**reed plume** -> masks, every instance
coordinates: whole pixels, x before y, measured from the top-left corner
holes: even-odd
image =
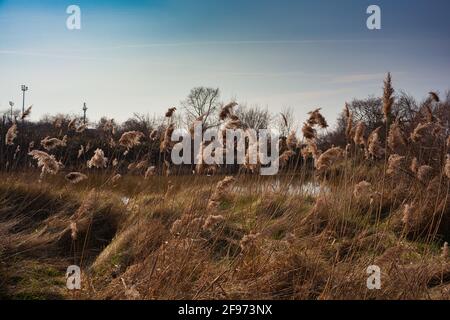
[[[413,223],[413,219],[414,217],[413,212],[415,209],[414,205],[406,204],[404,206],[403,213],[402,222],[408,230],[412,227]]]
[[[260,234],[258,233],[249,233],[251,234],[244,235],[240,242],[240,247],[243,253],[244,252],[249,252],[255,245],[255,243],[260,236]]]
[[[391,156],[390,154],[388,161],[388,165],[387,174],[390,175],[397,173],[400,171],[402,163],[405,158],[404,156],[401,156],[397,154],[392,154]]]
[[[353,140],[356,145],[365,145],[366,143],[364,137],[365,129],[366,127],[364,122],[360,121],[361,122],[358,122],[355,128],[355,130]],[[349,133],[350,135],[350,132]]]
[[[391,75],[392,74],[388,73],[384,82],[383,103],[383,109],[384,119],[387,124],[391,116],[392,108],[392,107],[394,103],[394,98],[393,93],[394,95],[394,90],[392,86],[392,80]]]
[[[79,172],[71,172],[65,176],[65,179],[69,182],[73,184],[76,184],[82,181],[87,179],[88,178],[86,175]]]
[[[104,155],[104,153],[102,149],[97,148],[95,152],[93,157],[87,162],[87,166],[90,168],[94,167],[97,168],[106,168],[107,166],[107,159]]]
[[[335,162],[341,158],[342,158],[343,154],[344,154],[344,150],[339,147],[334,147],[329,149],[322,154],[321,154],[316,163],[316,169],[320,171],[329,169],[332,165]]]
[[[324,129],[328,127],[327,121],[326,120],[320,112],[321,108],[319,108],[315,110],[308,113],[310,116],[307,122],[310,126],[314,126],[316,125]]]
[[[130,131],[123,133],[120,139],[119,140],[119,144],[129,150],[136,146],[140,145],[140,139],[144,137],[143,133],[139,131]]]
[[[346,103],[344,108],[344,112],[346,121],[346,131],[345,131],[347,139],[350,140],[352,136],[353,124],[353,115],[349,108],[349,107],[348,103]]]
[[[381,127],[379,127],[373,131],[368,137],[366,155],[367,157],[371,156],[377,159],[381,158],[384,155],[385,151],[381,144],[379,137],[379,132],[381,129]]]
[[[226,196],[229,190],[235,181],[235,178],[231,176],[226,176],[224,179],[217,183],[216,187],[214,191],[209,200],[207,207],[208,210],[216,209],[220,204],[220,201],[224,199]]]
[[[177,109],[176,107],[172,107],[170,108],[169,108],[165,115],[166,118],[171,118]]]
[[[52,150],[58,147],[65,147],[67,144],[67,137],[66,135],[62,138],[64,139],[53,138],[47,137],[40,141],[41,145],[42,146],[48,151]]]
[[[353,194],[355,197],[356,198],[360,198],[368,194],[369,193],[372,186],[372,184],[364,180],[355,185]]]
[[[427,165],[423,165],[419,167],[417,173],[417,177],[421,182],[426,183],[431,179],[433,171],[433,169],[431,166]]]
[[[15,122],[8,130],[6,134],[5,140],[5,144],[8,145],[14,145],[14,140],[16,139],[18,132],[17,128],[17,124]]]
[[[217,225],[225,220],[225,218],[221,215],[209,215],[206,219],[202,227],[203,230],[212,231]]]
[[[30,106],[22,113],[21,118],[23,120],[28,117],[31,113],[32,107],[34,106]]]
[[[440,101],[440,99],[437,93],[432,91],[433,92],[429,92],[429,93],[431,100],[437,103],[441,102]]]
[[[402,147],[406,146],[406,141],[404,137],[399,124],[396,120],[391,126],[389,130],[388,139],[387,138],[389,148],[393,151],[395,152],[399,150]]]
[[[316,130],[307,123],[304,123],[304,125],[302,128],[302,132],[305,139],[310,140],[314,140],[316,136]]]
[[[49,174],[56,175],[59,171],[62,166],[62,164],[56,160],[54,156],[50,155],[43,151],[36,150],[32,150],[29,154],[31,156],[36,160],[38,161],[37,165],[42,168],[41,169],[41,178],[47,173]]]
[[[231,102],[224,106],[223,106],[220,112],[219,117],[222,121],[232,116],[233,108],[237,106],[239,104],[235,102]]]
[[[71,239],[74,241],[76,241],[78,237],[78,230],[77,223],[73,221],[71,221],[70,224],[71,235]]]

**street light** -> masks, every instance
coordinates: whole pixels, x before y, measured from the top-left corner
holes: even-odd
[[[24,114],[25,108],[24,110],[25,104],[25,92],[28,91],[28,87],[25,85],[21,85],[21,89],[23,93],[23,99],[22,114]]]
[[[83,106],[83,110],[84,114],[83,119],[83,123],[85,126],[86,122],[86,112],[88,108],[87,107],[86,103],[84,103]]]
[[[9,103],[11,111],[11,123],[13,120],[12,121],[13,118],[13,112],[14,102],[10,101],[9,102]]]

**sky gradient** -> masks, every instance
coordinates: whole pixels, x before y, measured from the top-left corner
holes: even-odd
[[[347,100],[381,94],[383,75],[391,70],[396,90],[403,89],[421,100],[431,89],[443,93],[450,88],[450,0],[384,1],[346,0],[289,1],[285,0],[192,0],[100,1],[0,0],[0,110],[7,110],[10,99],[21,105],[20,85],[25,82],[30,88],[26,103],[34,105],[32,120],[39,119],[43,114],[66,113],[81,114],[82,103],[86,101],[89,108],[88,115],[91,120],[97,120],[103,115],[122,121],[132,116],[133,112],[159,114],[184,99],[193,86],[220,87],[223,102],[235,98],[238,102],[266,106],[274,113],[290,105],[300,121],[311,108],[320,107],[332,123]],[[382,8],[382,30],[372,32],[366,28],[366,8],[373,3]],[[82,30],[71,31],[66,28],[66,8],[72,4],[80,5]]]

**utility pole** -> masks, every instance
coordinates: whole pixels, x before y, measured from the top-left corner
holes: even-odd
[[[86,122],[86,112],[88,108],[87,107],[86,103],[84,103],[83,106],[83,110],[84,114],[83,119],[83,123],[85,126]]]

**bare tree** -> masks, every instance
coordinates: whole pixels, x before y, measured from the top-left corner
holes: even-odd
[[[205,128],[217,125],[216,121],[212,119],[216,115],[220,108],[220,104],[219,100],[220,96],[220,90],[217,88],[197,87],[192,89],[185,101],[180,102],[183,108],[186,113],[186,119],[188,125],[197,119],[200,119],[204,128]]]
[[[241,121],[244,127],[254,129],[256,130],[269,128],[270,122],[271,124],[272,119],[271,115],[268,110],[267,107],[263,109],[257,105],[249,107],[245,105],[240,105],[235,112]]]

